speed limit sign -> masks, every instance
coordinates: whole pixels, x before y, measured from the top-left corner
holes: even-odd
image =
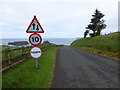
[[[30,44],[31,44],[35,46],[39,45],[42,41],[42,39],[40,35],[38,34],[31,34],[29,38],[29,40]]]

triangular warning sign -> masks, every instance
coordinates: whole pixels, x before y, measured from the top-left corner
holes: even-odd
[[[31,22],[26,31],[26,33],[44,33],[44,31],[42,27],[38,21],[35,15],[33,19]]]

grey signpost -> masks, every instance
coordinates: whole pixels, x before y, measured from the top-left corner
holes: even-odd
[[[42,52],[40,48],[36,46],[34,46],[30,51],[30,55],[34,58],[36,59],[36,69],[38,69],[38,59],[42,54]]]
[[[38,69],[38,59],[36,59],[36,69]]]

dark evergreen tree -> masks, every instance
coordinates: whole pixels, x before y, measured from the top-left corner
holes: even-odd
[[[87,34],[88,36],[89,30],[86,30],[84,33],[84,38],[86,38]]]
[[[89,33],[90,36],[93,37],[101,34],[101,30],[105,29],[106,28],[106,24],[103,23],[106,22],[102,19],[104,16],[104,14],[100,12],[100,11],[96,9],[94,15],[92,15],[93,19],[92,17],[90,24],[85,28],[88,30],[92,30],[93,32],[94,33]],[[85,30],[85,32],[86,32],[86,31]]]

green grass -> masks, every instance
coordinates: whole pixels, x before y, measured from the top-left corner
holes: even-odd
[[[19,48],[17,47],[12,47],[8,46],[0,45],[0,51],[4,50],[8,48],[14,49],[15,48]]]
[[[0,45],[0,51],[1,51],[5,50],[9,48],[10,49],[19,48],[17,47],[12,47],[8,46]],[[0,53],[0,60],[5,59],[3,58],[7,58],[6,57],[5,53]],[[13,54],[13,51],[12,53],[12,57],[16,52]]]
[[[41,57],[39,59],[39,68],[37,71],[35,68],[35,59],[32,58],[23,62],[22,63],[17,65],[11,69],[3,73],[2,80],[3,88],[48,88],[50,87],[53,75],[54,68],[55,66],[56,52],[59,47],[49,47],[48,49],[43,52]]]
[[[120,33],[111,33],[113,34],[104,35],[93,37],[84,38],[76,40],[70,45],[70,47],[75,48],[86,50],[92,52],[106,56],[116,59],[118,59],[118,34],[120,34]]]
[[[11,51],[10,53],[11,58],[12,56],[15,56],[20,54],[22,54],[22,50],[20,49],[20,50]],[[5,58],[8,58],[6,57],[6,53],[0,53],[0,60],[5,59]],[[15,47],[13,48],[13,47],[5,47],[6,49],[14,49]],[[28,52],[30,50],[30,48],[25,49],[25,52]],[[4,47],[4,46],[3,46]],[[17,47],[16,47],[17,48]]]
[[[11,51],[10,53],[11,57],[14,56],[21,54],[22,54],[22,50],[20,49],[21,50]],[[10,49],[21,48],[19,47],[13,47],[1,45],[0,48],[1,52],[3,50]],[[42,48],[44,46],[45,47],[47,47],[51,45],[52,44],[47,41],[46,41],[41,44],[42,46],[38,45]],[[0,60],[7,58],[6,57],[6,53],[0,53]],[[29,52],[30,48],[26,48],[28,49],[25,49],[25,52]]]

